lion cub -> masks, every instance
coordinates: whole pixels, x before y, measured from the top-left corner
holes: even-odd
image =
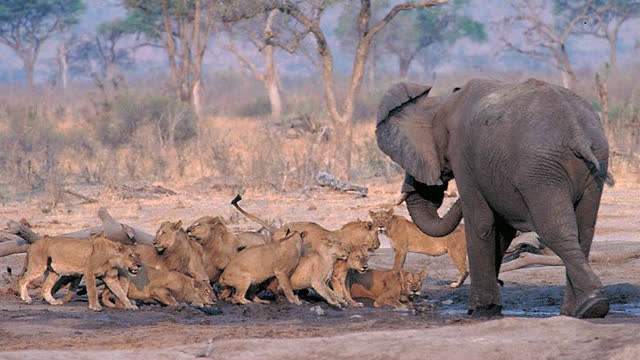
[[[362,273],[366,271],[368,267],[368,261],[369,253],[367,247],[358,247],[360,248],[351,249],[346,261],[342,260],[337,261],[334,267],[331,282],[332,289],[339,297],[341,301],[347,305],[357,307],[362,307],[363,304],[355,301],[352,297],[350,292],[346,285],[346,281],[349,270],[352,269],[358,272]]]
[[[124,276],[120,278],[120,282],[129,299],[142,301],[147,303],[156,301],[167,306],[176,306],[179,302],[197,306],[213,305],[212,299],[213,295],[212,288],[207,284],[196,280],[177,271],[158,270],[145,264],[135,277]],[[122,303],[118,301],[114,304],[111,300],[111,292],[105,288],[102,293],[102,301],[105,306],[110,307],[122,307]]]
[[[248,289],[252,284],[258,284],[270,278],[275,276],[279,282],[279,286],[283,291],[289,302],[299,305],[301,301],[293,292],[290,281],[290,276],[298,264],[302,253],[303,239],[307,233],[292,232],[283,239],[270,243],[245,249],[232,258],[219,279],[220,285],[236,288],[232,301],[237,304],[246,304],[252,302],[244,297]],[[255,296],[253,300],[257,302],[263,302]]]
[[[426,276],[426,272],[423,271],[417,274],[401,270],[400,271],[390,270],[370,270],[363,273],[359,273],[351,270],[347,277],[347,285],[350,290],[352,296],[356,298],[368,298],[374,300],[373,307],[381,307],[385,305],[392,306],[397,309],[405,309],[408,307],[401,302],[419,295],[422,288],[422,283]]]
[[[437,238],[426,235],[412,222],[399,215],[394,215],[392,208],[388,210],[375,211],[369,211],[369,214],[374,224],[380,232],[385,232],[390,238],[395,255],[393,270],[399,270],[403,268],[406,258],[408,252],[419,253],[432,256],[440,256],[448,253],[459,273],[458,279],[449,285],[453,288],[461,287],[468,275],[466,242],[463,225],[461,225],[449,235]]]
[[[62,301],[53,298],[51,291],[57,280],[63,275],[83,275],[85,279],[89,304],[89,308],[96,311],[100,311],[101,307],[98,301],[96,285],[96,277],[102,277],[106,285],[128,309],[138,309],[128,299],[118,280],[118,269],[133,273],[137,272],[140,266],[139,259],[132,248],[112,241],[101,234],[86,240],[46,236],[29,247],[26,260],[26,270],[18,283],[21,299],[28,303],[32,301],[27,290],[28,285],[34,280],[49,270],[48,274],[42,286],[42,296],[49,303],[53,305],[61,305]]]

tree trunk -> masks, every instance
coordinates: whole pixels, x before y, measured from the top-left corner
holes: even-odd
[[[27,86],[29,90],[33,90],[35,88],[34,75],[35,67],[35,63],[34,59],[28,56],[23,58],[23,65],[25,73],[26,78]]]
[[[264,77],[263,76],[266,89],[268,93],[271,109],[271,119],[279,119],[282,115],[282,102],[278,72],[274,57],[274,45],[267,45],[263,50],[266,65]]]
[[[399,73],[399,77],[406,80],[408,73],[411,63],[411,59],[409,59],[399,56],[398,59]]]
[[[557,55],[556,59],[558,63],[558,66],[561,71],[563,87],[573,90],[575,87],[576,81],[576,77],[575,73],[572,68],[569,58],[564,45],[562,45]]]
[[[68,72],[67,51],[66,46],[64,42],[61,42],[57,50],[57,59],[59,70],[59,77],[60,85],[63,90],[67,90],[68,80]]]
[[[192,105],[195,113],[198,118],[200,118],[202,114],[202,105],[201,82],[198,78],[194,83],[192,93]]]
[[[611,68],[615,68],[617,64],[617,33],[613,32],[613,33],[608,34],[607,38],[609,43],[609,60]]]

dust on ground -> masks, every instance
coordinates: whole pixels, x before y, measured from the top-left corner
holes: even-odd
[[[415,311],[407,312],[370,308],[338,310],[309,298],[301,307],[281,301],[275,304],[239,306],[219,303],[222,315],[209,315],[190,307],[172,309],[145,305],[138,311],[105,310],[99,313],[90,311],[82,297],[67,305],[55,307],[38,300],[32,305],[22,304],[15,295],[4,293],[0,297],[0,358],[14,359],[41,358],[53,359],[100,358],[104,357],[166,359],[202,357],[251,359],[276,358],[282,359],[317,358],[402,358],[522,358],[523,353],[534,354],[535,358],[596,359],[606,358],[635,359],[640,357],[640,259],[620,264],[594,264],[594,269],[601,278],[612,301],[612,313],[606,319],[585,321],[558,316],[564,284],[564,269],[560,267],[528,268],[500,275],[505,284],[503,289],[504,319],[486,322],[471,321],[464,316],[469,282],[459,289],[450,289],[447,284],[455,278],[456,270],[446,255],[438,258],[410,254],[406,266],[413,270],[427,269],[429,273]],[[101,200],[98,204],[76,205],[71,202],[60,206],[46,214],[42,212],[42,196],[0,206],[0,222],[25,217],[39,234],[56,234],[96,225],[98,208],[103,205],[119,220],[153,232],[161,221],[182,219],[185,224],[203,215],[221,215],[231,219],[236,229],[250,229],[256,226],[240,218],[228,204],[236,190],[200,181],[192,184],[162,184],[177,191],[178,195],[125,199],[100,187],[80,187],[74,190]],[[350,220],[367,218],[367,211],[391,202],[397,194],[398,179],[390,183],[380,180],[369,181],[370,195],[366,199],[319,188],[285,194],[249,189],[244,196],[244,207],[276,221],[315,221],[329,228],[336,228]],[[622,253],[640,250],[640,187],[626,185],[605,189],[593,252]],[[390,268],[393,258],[391,249],[381,248],[370,259],[371,268]],[[24,254],[0,258],[0,272],[10,265],[16,272],[22,267]]]

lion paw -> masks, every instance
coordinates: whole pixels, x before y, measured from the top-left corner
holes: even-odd
[[[462,285],[459,282],[455,281],[455,282],[450,283],[450,287],[453,288],[458,288]]]
[[[101,305],[97,304],[98,305],[89,305],[89,309],[94,310],[92,311],[96,311],[98,312],[103,310]]]
[[[54,299],[47,302],[51,305],[62,305],[65,303],[61,300],[57,299]]]

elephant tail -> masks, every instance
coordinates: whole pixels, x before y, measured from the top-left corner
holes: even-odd
[[[607,171],[607,164],[605,161],[601,161],[597,159],[588,141],[579,141],[579,137],[569,146],[575,155],[585,161],[591,172],[596,178],[602,181],[609,186],[614,186],[615,182],[612,174]]]

